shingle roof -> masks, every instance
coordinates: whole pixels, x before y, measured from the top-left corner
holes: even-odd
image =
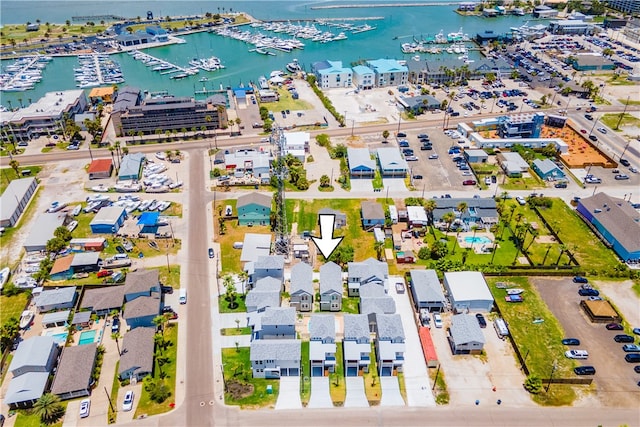
[[[133,368],[135,372],[152,372],[153,368],[154,342],[155,329],[150,327],[140,327],[131,330],[124,335],[122,342],[122,353],[120,357],[119,370],[119,375]]]
[[[92,315],[91,311],[84,311],[82,312],[76,312],[74,315],[71,323],[74,325],[80,324],[87,323],[91,320],[91,315]]]
[[[374,171],[376,167],[375,161],[371,159],[369,150],[366,148],[347,148],[347,157],[350,170],[354,171],[353,170],[359,167],[369,170]]]
[[[383,147],[377,149],[377,157],[383,171],[388,170],[408,170],[408,165],[406,161],[402,156],[399,149],[390,147]]]
[[[294,325],[296,318],[296,312],[295,308],[291,307],[268,307],[265,311],[261,321],[262,325]]]
[[[46,290],[39,295],[35,297],[35,305],[38,307],[42,307],[52,305],[63,304],[68,303],[74,300],[76,295],[76,286],[71,286],[69,287],[64,287],[56,289]]]
[[[128,273],[125,280],[124,291],[124,295],[150,291],[151,287],[158,286],[159,280],[159,274],[158,270],[140,270]]]
[[[416,299],[415,303],[419,304],[423,302],[438,302],[443,303],[445,299],[437,274],[435,270],[410,270],[411,284]]]
[[[369,339],[370,336],[368,316],[363,314],[346,314],[343,316],[344,328],[344,340],[355,340],[363,338]]]
[[[280,291],[264,291],[257,289],[251,289],[247,294],[245,298],[245,304],[248,310],[251,309],[252,311],[255,306],[255,310],[260,310],[267,307],[280,307]]]
[[[284,257],[281,255],[270,255],[268,256],[261,256],[255,261],[254,266],[254,270],[263,269],[284,269]]]
[[[386,263],[378,261],[372,258],[370,258],[362,262],[348,262],[348,276],[360,278],[364,282],[374,277],[384,281],[388,276],[388,266]]]
[[[123,317],[128,320],[129,319],[150,316],[156,316],[160,314],[160,298],[144,296],[139,297],[126,303]]]
[[[69,271],[74,258],[73,254],[58,258],[54,262],[52,269],[51,267],[50,275],[54,275],[60,273]]]
[[[313,296],[313,271],[311,266],[304,262],[300,262],[294,266],[291,270],[290,289],[290,294],[294,295],[301,292],[305,292]]]
[[[366,202],[361,202],[361,210],[363,219],[368,220],[366,219],[384,220],[385,216],[384,211],[381,204],[376,202],[368,202],[364,201]]]
[[[387,296],[383,285],[378,283],[373,282],[371,283],[367,283],[361,286],[359,292],[360,297],[370,298],[375,297],[382,297]]]
[[[342,294],[343,287],[342,284],[342,270],[340,266],[333,262],[328,262],[320,267],[320,293],[323,294],[331,292],[335,292]]]
[[[404,341],[405,337],[400,314],[377,314],[376,316],[377,334],[378,340],[383,340]]]
[[[282,283],[279,279],[268,276],[257,280],[255,285],[255,289],[263,292],[272,291],[280,292],[282,288]]]
[[[100,252],[82,252],[74,254],[73,259],[71,262],[71,266],[76,267],[81,266],[94,265],[98,264],[98,261],[100,256]]]
[[[19,344],[9,367],[10,372],[25,366],[46,366],[48,360],[55,343],[53,337],[47,336],[34,336],[23,341]]]
[[[238,198],[236,206],[239,208],[247,205],[254,204],[271,208],[272,201],[272,197],[256,192],[243,195]]]
[[[454,345],[466,344],[472,342],[476,342],[485,343],[485,338],[475,317],[475,316],[468,314],[458,314],[451,317],[450,335]]]
[[[273,360],[277,361],[282,360],[301,360],[301,341],[294,339],[279,339],[275,340],[255,340],[251,342],[250,351],[250,361],[267,360]]]
[[[310,318],[308,326],[311,341],[316,340],[326,341],[327,339],[334,340],[336,335],[335,326],[335,317],[332,315],[312,314]]]
[[[88,389],[95,360],[97,347],[97,343],[73,346],[64,348],[62,353],[60,362],[52,385],[51,392],[58,395],[84,389]]]
[[[85,291],[81,303],[81,309],[89,308],[95,311],[107,310],[121,307],[123,303],[124,293],[124,286],[118,285],[114,286],[110,286],[101,288],[85,289]]]
[[[360,300],[360,310],[359,310],[361,314],[391,314],[395,313],[396,309],[395,302],[391,296],[384,296],[382,297],[361,297]]]
[[[29,372],[17,377],[12,378],[7,389],[4,399],[4,403],[8,405],[11,404],[36,400],[41,397],[44,392],[49,376],[49,372]]]

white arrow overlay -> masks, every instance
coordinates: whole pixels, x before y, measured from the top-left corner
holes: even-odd
[[[335,214],[319,214],[320,226],[320,237],[310,236],[318,249],[327,260],[343,239],[344,237],[333,238],[333,234],[335,221]]]

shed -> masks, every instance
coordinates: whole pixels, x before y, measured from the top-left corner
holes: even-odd
[[[468,163],[486,163],[488,159],[488,154],[484,150],[478,149],[468,149],[464,151],[464,156]]]
[[[60,362],[52,385],[51,392],[59,396],[61,400],[64,400],[88,396],[91,394],[92,373],[95,363],[97,351],[97,343],[92,343],[83,345],[65,347],[62,352]]]
[[[583,300],[579,304],[593,323],[600,323],[621,322],[622,318],[616,310],[608,301],[604,300],[593,301]]]
[[[73,317],[71,324],[75,326],[79,329],[89,328],[93,322],[92,322],[91,318],[92,314],[91,311],[84,311],[80,312],[76,312]]]
[[[150,233],[155,234],[157,231],[159,226],[158,222],[160,216],[160,212],[156,211],[151,212],[143,212],[139,217],[137,224],[137,226],[141,227],[140,232],[143,233]]]
[[[71,262],[71,268],[74,274],[76,273],[91,272],[95,272],[99,270],[100,254],[99,252],[81,252],[73,255],[73,259]]]
[[[66,287],[46,290],[41,293],[41,294],[34,298],[34,302],[37,308],[38,312],[45,312],[53,310],[58,310],[71,308],[74,306],[76,298],[76,286],[72,286]]]
[[[91,232],[96,234],[117,233],[120,228],[124,223],[127,216],[125,209],[122,207],[116,206],[102,207],[90,223]]]
[[[451,326],[449,330],[449,343],[454,354],[478,354],[482,352],[485,341],[484,336],[475,316],[467,314],[458,314],[451,317]]]
[[[28,178],[16,179],[10,182],[0,198],[0,227],[13,227],[19,219],[22,213],[26,208],[36,190],[38,183],[33,176]]]
[[[446,306],[446,300],[439,280],[435,270],[418,270],[414,269],[410,271],[410,282],[412,295],[416,310],[426,309],[432,312],[441,312],[445,310]]]
[[[463,271],[459,272],[444,272],[444,286],[447,291],[453,310],[460,313],[468,311],[483,312],[490,312],[493,306],[494,300],[482,273],[473,271]]]
[[[408,250],[406,251],[400,251],[396,253],[396,259],[398,263],[415,263],[416,259],[416,257],[412,251]]]
[[[99,179],[110,178],[113,170],[113,164],[112,159],[97,159],[92,161],[89,167],[88,171],[89,179]]]

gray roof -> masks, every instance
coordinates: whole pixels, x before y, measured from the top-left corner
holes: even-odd
[[[322,208],[318,210],[318,215],[335,215],[336,219],[340,219],[346,222],[346,214],[340,211],[329,208]]]
[[[236,205],[238,209],[244,206],[252,204],[256,204],[260,206],[264,206],[270,209],[272,202],[272,197],[270,196],[255,192],[245,194],[239,197]]]
[[[377,297],[382,297],[386,296],[385,287],[378,283],[366,283],[360,287],[359,293],[360,297],[370,298]]]
[[[406,161],[402,156],[398,148],[390,147],[382,147],[377,149],[377,157],[383,171],[388,170],[408,170],[408,165]]]
[[[311,266],[304,262],[300,262],[292,267],[291,271],[290,290],[290,295],[294,295],[300,293],[307,293],[313,296],[313,271]]]
[[[97,347],[97,343],[90,344],[64,347],[51,390],[52,394],[63,394],[81,390],[88,389],[95,360]]]
[[[139,297],[126,303],[123,318],[128,319],[150,316],[156,316],[160,314],[160,298],[144,296]]]
[[[123,157],[120,163],[120,169],[118,175],[123,177],[136,176],[139,174],[142,162],[143,162],[146,156],[142,153],[135,153],[133,154],[128,154]]]
[[[118,220],[125,210],[123,207],[117,206],[108,206],[101,208],[90,223],[90,225],[112,225],[116,224]]]
[[[291,307],[267,307],[262,317],[261,325],[294,325],[296,320],[296,312],[295,308]]]
[[[52,350],[56,345],[53,337],[47,336],[34,336],[23,341],[19,344],[9,367],[10,372],[25,366],[46,366],[48,360]]]
[[[481,329],[474,315],[467,314],[458,314],[451,317],[450,335],[454,345],[466,344],[472,342],[476,342],[485,343],[485,339]]]
[[[254,270],[263,269],[280,269],[280,270],[284,269],[284,256],[280,255],[270,255],[268,256],[261,256],[255,261],[254,266]]]
[[[377,334],[378,340],[404,341],[405,337],[400,314],[377,314],[376,316]]]
[[[346,314],[343,316],[344,328],[344,340],[355,340],[363,338],[369,339],[370,337],[368,316],[364,314]]]
[[[89,289],[85,289],[80,308],[89,308],[95,311],[109,310],[121,307],[123,303],[124,293],[124,286],[118,285],[99,288]]]
[[[320,267],[320,293],[324,294],[332,292],[336,292],[342,294],[343,287],[342,284],[342,270],[340,266],[333,262],[328,262]]]
[[[396,310],[395,302],[391,296],[385,296],[381,297],[361,297],[360,300],[360,310],[359,310],[361,314],[394,314]]]
[[[422,107],[437,108],[441,105],[440,101],[434,97],[430,95],[418,95],[414,96],[408,96],[410,97],[400,96],[399,98],[400,102],[404,104],[408,108]]]
[[[473,157],[488,158],[488,155],[484,150],[480,149],[465,149],[464,154],[465,152],[466,157]]]
[[[464,220],[470,218],[471,213],[475,212],[475,216],[481,218],[498,218],[499,216],[496,207],[496,201],[492,198],[453,198],[449,199],[445,198],[441,198],[437,199],[433,199],[436,203],[437,206],[433,213],[434,219],[439,221],[445,213],[456,210],[458,205],[462,202],[467,203],[467,210],[461,215],[460,219]]]
[[[362,282],[366,282],[372,278],[377,278],[383,281],[388,277],[388,265],[385,263],[369,257],[367,260],[360,262],[348,262],[348,277],[353,277],[360,278]]]
[[[244,238],[240,261],[243,262],[256,261],[261,256],[268,256],[270,252],[271,242],[271,235],[268,234],[245,233]]]
[[[384,211],[381,204],[376,202],[368,202],[364,201],[366,202],[361,202],[361,208],[362,218],[366,220],[368,219],[383,220],[385,219]]]
[[[621,199],[613,197],[601,192],[591,197],[581,199],[579,204],[583,206],[620,244],[627,252],[635,252],[640,250],[640,213],[636,210],[628,203]],[[600,212],[594,212],[598,208]]]
[[[71,310],[65,310],[63,311],[53,312],[45,314],[42,318],[42,324],[44,325],[65,322],[67,322],[71,312]]]
[[[124,295],[150,291],[151,287],[158,286],[159,280],[159,274],[158,270],[140,270],[128,273],[125,280],[124,291]]]
[[[154,342],[155,328],[149,327],[140,327],[131,330],[124,334],[122,341],[121,353],[119,367],[119,375],[133,368],[135,373],[136,371],[145,372],[152,372],[153,368],[154,346]]]
[[[375,171],[376,167],[375,161],[371,158],[371,154],[367,148],[348,148],[347,150],[348,162],[350,170],[354,170],[354,169],[359,167],[363,167],[368,170]]]
[[[91,311],[85,311],[81,312],[76,312],[73,317],[72,323],[73,325],[87,323],[91,320],[91,315],[92,315]]]
[[[334,340],[336,335],[335,324],[335,318],[333,315],[313,314],[310,318],[308,326],[311,341],[316,340],[327,341],[327,339]]]
[[[251,289],[247,294],[245,298],[245,304],[248,309],[253,309],[255,306],[257,311],[267,307],[280,307],[280,291],[273,291],[269,290],[265,291],[257,289]]]
[[[15,212],[18,206],[18,201],[22,201],[27,191],[36,179],[33,177],[27,177],[29,178],[15,179],[10,182],[0,198],[0,217],[2,220],[9,219]]]
[[[42,307],[52,305],[63,304],[71,302],[75,299],[76,293],[76,286],[71,286],[69,287],[64,287],[56,289],[46,290],[39,295],[34,298],[35,304],[38,307]]]
[[[559,168],[554,162],[549,159],[534,159],[533,164],[541,173],[545,174],[549,173],[554,170],[559,169]]]
[[[416,299],[415,303],[419,304],[423,302],[433,302],[444,303],[445,299],[439,279],[435,270],[410,270],[411,281],[411,285]]]
[[[7,389],[4,399],[4,403],[8,405],[16,403],[25,402],[36,400],[43,395],[49,378],[49,372],[29,372],[17,377],[12,378]]]
[[[71,262],[71,266],[74,267],[78,266],[95,265],[97,264],[100,256],[100,252],[80,252],[74,254],[73,260]]]
[[[52,238],[55,229],[63,225],[66,215],[66,214],[57,212],[59,213],[44,213],[39,215],[31,226],[29,234],[23,245],[26,248],[37,246],[44,247],[46,246],[46,242]]]
[[[301,341],[294,339],[278,339],[276,340],[255,340],[251,342],[250,351],[250,361],[269,360],[288,360],[301,360]]]
[[[282,283],[279,279],[268,276],[260,279],[256,281],[255,285],[255,289],[264,292],[269,291],[273,291],[280,292],[282,289]]]

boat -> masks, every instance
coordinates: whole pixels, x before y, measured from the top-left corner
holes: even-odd
[[[127,252],[131,252],[132,251],[134,247],[132,243],[127,239],[122,239],[122,245]]]
[[[106,192],[110,191],[111,187],[110,186],[106,186],[103,184],[98,184],[100,185],[90,187],[92,188],[90,189],[95,192]]]
[[[69,231],[69,232],[73,232],[78,225],[78,221],[74,220],[70,222],[66,227]]]
[[[34,312],[30,310],[24,310],[21,315],[20,319],[19,324],[20,329],[26,329],[30,326],[32,321],[35,316]]]
[[[205,82],[209,80],[209,79],[205,76],[202,77],[198,80],[201,82]]]
[[[156,242],[152,240],[151,239],[148,243],[148,244],[152,249],[159,250],[159,248]]]
[[[52,202],[50,206],[47,210],[48,213],[54,213],[59,211],[66,207],[67,205],[66,203],[62,203],[55,201],[53,202]]]
[[[524,291],[524,289],[518,288],[512,288],[510,289],[506,289],[506,293],[509,295],[519,295],[523,293]]]
[[[505,301],[508,302],[516,303],[519,302],[523,302],[524,300],[522,296],[520,295],[508,295],[505,297]]]
[[[72,216],[78,216],[80,213],[82,209],[82,205],[78,205],[71,211]]]
[[[116,192],[126,193],[133,192],[137,192],[141,191],[142,187],[142,185],[137,183],[128,183],[126,184],[115,184],[114,188]]]
[[[293,61],[289,63],[286,64],[286,68],[289,72],[294,73],[296,73],[302,71],[302,68],[298,62],[298,60],[297,59],[293,59]]]
[[[171,203],[170,201],[163,201],[158,204],[157,209],[159,212],[163,212],[164,211],[170,207]]]
[[[127,257],[128,258],[122,258],[118,259],[112,258],[107,258],[103,263],[101,267],[104,269],[111,269],[127,267],[131,266],[131,259]]]
[[[0,271],[0,291],[2,290],[4,286],[7,282],[10,276],[11,272],[10,267],[6,267],[1,270]]]
[[[76,273],[71,276],[72,279],[84,279],[89,277],[89,273]]]
[[[16,287],[21,288],[34,288],[37,286],[37,282],[33,277],[29,276],[20,276],[22,277],[18,277],[14,278],[13,283]]]

